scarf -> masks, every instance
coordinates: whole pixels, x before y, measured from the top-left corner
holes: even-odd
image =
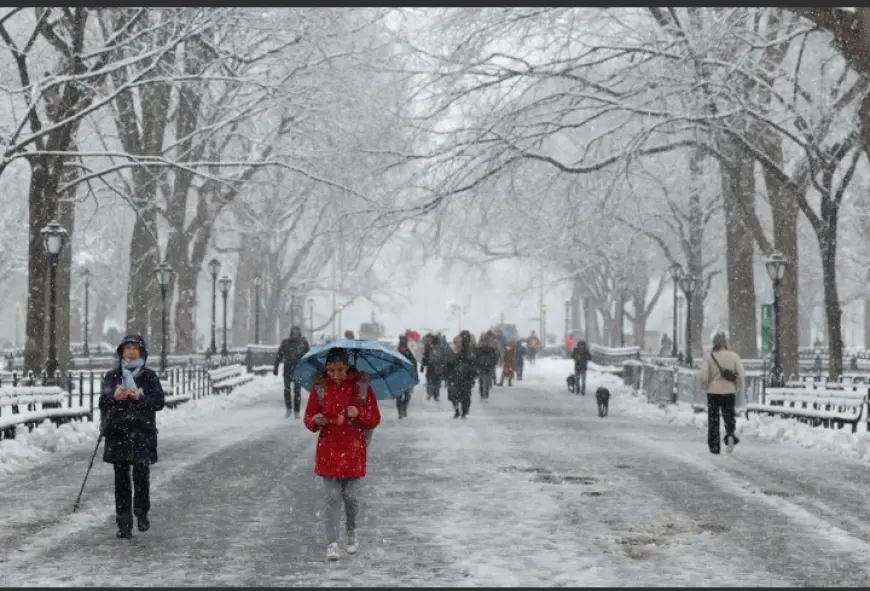
[[[141,358],[131,362],[122,361],[121,365],[122,375],[122,386],[126,389],[131,389],[141,391],[135,383],[135,379],[140,374],[144,364],[144,359]]]

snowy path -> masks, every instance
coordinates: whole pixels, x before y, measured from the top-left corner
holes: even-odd
[[[443,399],[439,409],[417,393],[407,421],[398,422],[393,404],[382,402],[383,423],[373,439],[369,476],[365,485],[360,554],[325,565],[321,486],[312,473],[314,438],[298,422],[282,419],[280,396],[232,412],[218,430],[203,424],[161,446],[161,461],[154,470],[152,530],[130,542],[115,540],[109,466],[97,466],[82,514],[65,518],[88,458],[62,471],[39,470],[0,488],[0,585],[505,585],[743,585],[863,585],[870,573],[870,501],[870,471],[859,461],[790,444],[744,441],[734,456],[710,456],[700,430],[613,414],[605,419],[596,418],[593,398],[571,396],[561,387],[534,382],[534,367],[524,387],[496,388],[488,405],[475,400],[468,421],[453,420]],[[17,509],[19,526],[4,521]]]

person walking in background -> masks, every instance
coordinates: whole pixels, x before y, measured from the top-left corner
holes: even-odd
[[[427,400],[434,399],[437,403],[440,399],[440,392],[442,381],[445,381],[446,373],[445,367],[452,353],[449,346],[443,339],[443,337],[437,334],[430,334],[428,338],[424,337],[424,350],[419,371],[425,374],[426,380],[426,384]]]
[[[449,382],[453,384],[454,394],[452,402],[454,409],[454,418],[467,418],[470,408],[473,387],[479,371],[475,350],[471,333],[467,330],[462,330],[454,340],[455,353],[451,360],[449,371]]]
[[[131,538],[134,514],[139,531],[144,532],[150,530],[150,465],[158,462],[156,413],[164,408],[165,397],[158,375],[145,365],[147,358],[147,347],[141,335],[131,334],[124,337],[116,350],[120,364],[106,373],[102,380],[99,407],[101,417],[101,432],[105,440],[103,462],[113,464],[117,538]]]
[[[478,383],[481,400],[488,400],[490,395],[494,380],[493,378],[499,355],[498,347],[495,334],[491,331],[486,331],[480,339],[477,354],[479,373]]]
[[[516,370],[515,372],[517,381],[522,381],[525,360],[528,351],[523,341],[519,340],[516,344]]]
[[[527,348],[529,360],[531,365],[535,365],[536,357],[541,346],[541,342],[536,334],[535,330],[532,330],[529,337],[527,341]]]
[[[285,418],[289,418],[292,412],[296,419],[300,417],[302,385],[293,378],[293,371],[304,355],[308,352],[310,347],[299,326],[292,326],[289,337],[283,340],[279,348],[275,361],[273,373],[277,376],[279,365],[283,362],[284,399],[285,405]]]
[[[574,394],[578,393],[585,396],[586,376],[588,366],[591,356],[585,340],[579,339],[576,344],[572,356],[574,363]]]
[[[309,430],[318,434],[315,461],[315,474],[323,478],[325,493],[325,526],[327,538],[327,560],[338,560],[340,556],[338,545],[340,531],[341,509],[343,502],[346,521],[346,551],[350,554],[357,552],[359,543],[356,531],[359,508],[358,496],[360,480],[365,477],[367,468],[367,444],[365,432],[375,429],[379,425],[381,418],[375,395],[364,376],[351,367],[346,349],[334,348],[327,353],[325,372],[315,378],[314,386],[306,407],[304,423]],[[365,404],[361,404],[361,391],[365,391]]]
[[[516,341],[512,336],[508,341],[504,351],[502,363],[502,374],[501,379],[498,385],[503,387],[505,378],[508,380],[508,386],[512,386],[512,382],[516,366]]]
[[[726,433],[724,440],[728,453],[732,453],[739,440],[735,434],[736,425],[735,410],[737,392],[742,391],[745,383],[745,372],[738,354],[728,349],[726,335],[720,332],[713,336],[712,351],[704,357],[699,370],[699,376],[702,388],[707,394],[708,422],[708,446],[711,453],[720,454],[720,411],[724,422]]]
[[[353,331],[351,330],[346,330],[344,333],[344,338],[350,340],[355,340],[355,336]]]
[[[408,339],[406,335],[399,336],[398,351],[413,365],[415,377],[418,375],[417,361],[410,349],[408,345]],[[399,394],[396,398],[396,402],[399,419],[407,417],[407,411],[413,390],[408,390]]]

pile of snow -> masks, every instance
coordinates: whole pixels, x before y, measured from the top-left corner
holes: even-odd
[[[849,425],[841,430],[810,426],[795,420],[752,413],[748,419],[743,415],[737,415],[737,436],[744,441],[758,440],[762,441],[792,443],[808,448],[830,451],[847,457],[870,461],[870,435],[867,431],[865,422],[859,423],[857,433],[853,434]],[[611,413],[643,419],[661,420],[672,424],[693,427],[703,431],[707,429],[707,413],[696,413],[689,406],[676,404],[661,407],[647,402],[642,393],[634,393],[630,387],[620,386],[613,388],[608,386],[612,393],[611,406]]]
[[[75,451],[80,448],[93,447],[99,434],[99,410],[95,409],[94,422],[72,422],[59,427],[47,420],[28,433],[26,428],[19,428],[15,439],[0,440],[0,477],[32,467],[49,459],[53,453]],[[169,435],[192,422],[207,422],[229,410],[248,405],[284,386],[279,377],[267,376],[257,378],[233,391],[230,395],[215,395],[189,401],[172,410],[166,409],[158,414],[158,426],[162,437]]]
[[[566,379],[574,370],[574,363],[572,359],[544,358],[537,360],[535,365],[525,362],[523,373],[523,383],[551,385],[557,385],[567,389]],[[596,385],[604,385],[612,391],[612,387],[620,387],[623,383],[621,378],[610,373],[619,368],[603,367],[591,362],[588,366],[587,379],[587,393],[589,389],[589,383],[594,381]]]

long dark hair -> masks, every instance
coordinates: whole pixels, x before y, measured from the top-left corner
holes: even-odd
[[[471,333],[467,330],[463,330],[459,333],[460,339],[460,354],[464,356],[469,354],[473,352],[474,348],[472,342],[472,337]]]

